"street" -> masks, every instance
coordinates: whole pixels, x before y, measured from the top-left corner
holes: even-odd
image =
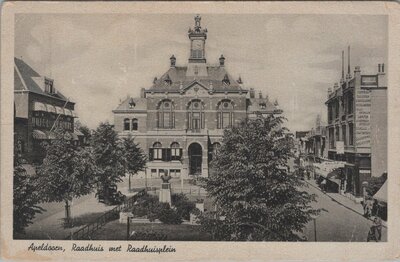
[[[316,220],[317,237],[317,241],[327,241],[334,242],[338,241],[347,242],[362,242],[366,241],[369,229],[373,222],[339,204],[317,189],[311,186],[310,186],[305,190],[311,193],[317,195],[317,203],[312,204],[316,208],[324,208],[328,212],[322,211],[320,215]],[[307,224],[304,234],[305,233],[309,241],[315,241],[314,234],[314,229],[313,220]],[[382,228],[382,241],[387,241],[387,228]]]

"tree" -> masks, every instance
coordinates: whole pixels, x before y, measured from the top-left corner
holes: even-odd
[[[32,223],[31,221],[35,216],[36,214],[41,213],[45,210],[37,205],[40,201],[40,189],[37,185],[37,178],[33,175],[28,174],[22,165],[23,160],[20,155],[16,147],[14,147],[14,165],[13,188],[13,231],[14,239],[19,234],[23,234],[25,230],[25,227]]]
[[[44,200],[50,202],[54,201],[59,202],[65,202],[66,223],[68,224],[71,218],[69,202],[74,198],[80,197],[88,194],[92,192],[95,184],[96,167],[93,155],[88,149],[75,146],[68,137],[64,136],[64,131],[59,128],[56,132],[56,139],[52,140],[46,147],[46,156],[38,170],[40,185],[44,193]]]
[[[140,171],[144,170],[144,169],[146,165],[147,158],[142,149],[134,142],[134,138],[130,135],[129,136],[122,139],[124,152],[124,157],[126,162],[125,164],[126,172],[128,172],[129,176],[129,191],[131,188],[131,175],[133,175]]]
[[[295,241],[302,240],[299,234],[312,216],[318,214],[320,210],[314,210],[310,204],[316,197],[300,189],[306,184],[296,176],[289,174],[287,163],[289,158],[293,157],[291,150],[294,145],[293,138],[286,135],[288,129],[281,127],[285,119],[281,117],[268,116],[242,122],[236,127],[225,130],[221,148],[212,162],[213,174],[203,180],[204,186],[217,208],[213,211],[206,212],[200,216],[200,222],[203,230],[209,232],[218,240],[248,240],[269,241],[273,240],[286,241]]]
[[[97,178],[98,186],[98,194],[100,194],[107,198],[110,196],[110,191],[118,182],[122,182],[122,179],[125,175],[125,170],[126,162],[124,145],[120,139],[118,139],[118,135],[111,124],[107,123],[101,123],[93,133],[91,141],[96,164],[98,168]]]
[[[86,140],[85,144],[90,144],[91,136],[92,136],[91,131],[87,126],[83,124],[82,124],[79,120],[75,122],[75,128],[81,132],[84,136]]]

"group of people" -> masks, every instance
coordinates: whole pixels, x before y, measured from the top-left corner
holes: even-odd
[[[382,222],[380,217],[376,216],[373,221],[373,223],[368,233],[367,241],[375,241],[377,242],[381,240]],[[364,210],[364,216],[367,218],[371,218],[374,214],[378,213],[376,212],[377,206],[377,201],[375,200],[370,196],[369,195],[366,199],[363,204]]]

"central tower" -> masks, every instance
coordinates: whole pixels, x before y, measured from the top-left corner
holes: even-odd
[[[205,44],[207,37],[207,28],[201,29],[201,17],[197,14],[194,19],[195,23],[194,29],[190,28],[189,27],[188,36],[190,40],[190,52],[188,68],[187,72],[187,76],[207,76],[206,60],[205,53]]]

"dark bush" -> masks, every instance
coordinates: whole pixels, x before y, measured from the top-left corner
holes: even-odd
[[[162,223],[167,224],[180,224],[183,222],[182,219],[181,215],[175,210],[171,208],[168,207],[168,208],[162,210],[159,214],[159,219]]]
[[[136,232],[130,236],[130,240],[167,240],[167,235],[165,234],[160,233],[152,231],[139,231],[137,232]]]
[[[195,208],[195,204],[194,203],[189,201],[185,194],[181,193],[179,194],[173,194],[171,197],[172,204],[176,209],[177,212],[183,219],[188,220],[190,219],[190,215],[191,211]]]

